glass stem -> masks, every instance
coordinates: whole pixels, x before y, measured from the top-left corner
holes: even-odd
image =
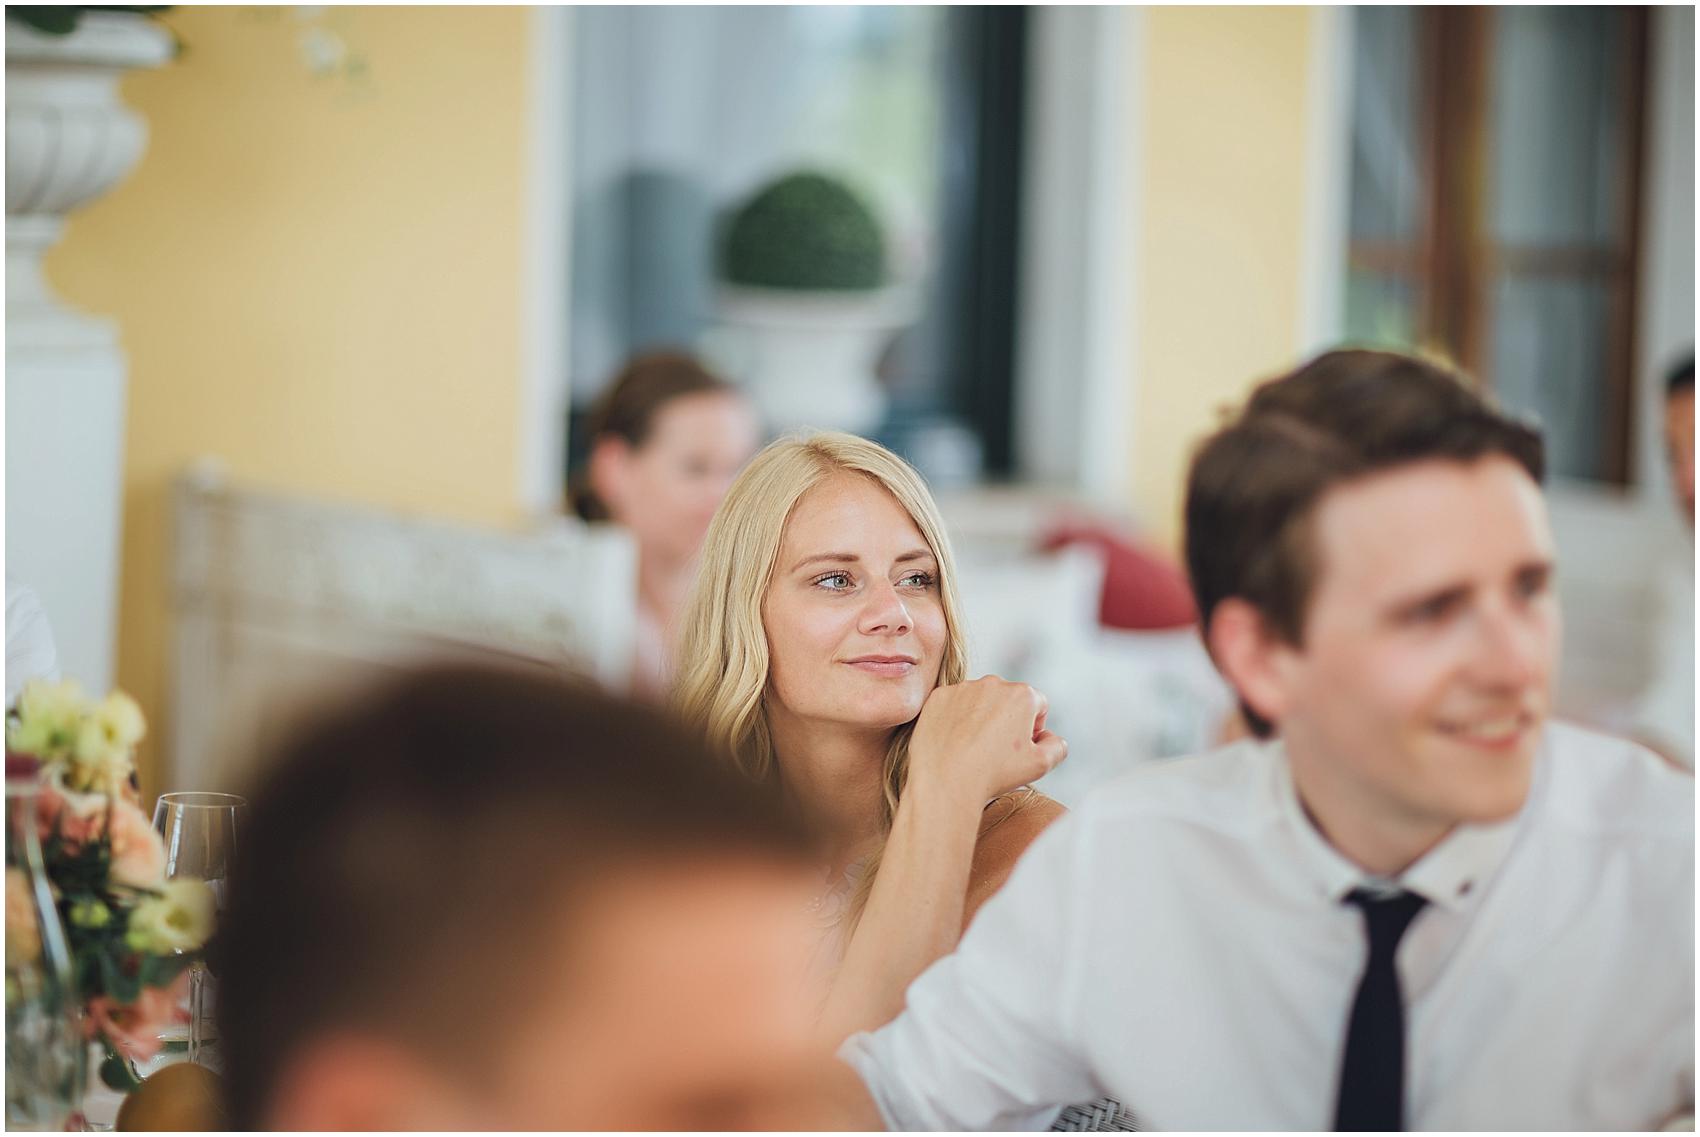
[[[197,961],[190,966],[190,988],[189,993],[190,1015],[187,1057],[190,1064],[200,1064],[203,1039],[203,1023],[205,1015],[206,971],[204,963]]]

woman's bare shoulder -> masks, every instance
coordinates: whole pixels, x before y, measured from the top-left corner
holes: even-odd
[[[1046,827],[1067,812],[1064,806],[1035,789],[996,800],[987,810],[987,819],[975,848],[964,911],[964,929],[982,904],[1001,888],[1028,847]]]

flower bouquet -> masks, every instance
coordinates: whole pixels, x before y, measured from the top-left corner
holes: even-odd
[[[152,1058],[161,1048],[160,1030],[188,1018],[181,1009],[191,962],[212,931],[215,898],[205,883],[193,880],[165,880],[165,852],[160,838],[140,808],[134,773],[134,748],[145,732],[145,722],[136,701],[116,690],[98,702],[86,697],[77,683],[35,681],[26,686],[5,721],[9,773],[17,755],[38,762],[35,821],[48,882],[70,952],[74,991],[83,1011],[83,1033],[107,1048],[100,1076],[114,1090],[127,1091],[137,1086],[131,1064]],[[7,870],[7,911],[24,883]]]

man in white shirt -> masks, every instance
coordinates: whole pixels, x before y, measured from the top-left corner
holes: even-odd
[[[1539,434],[1493,410],[1452,374],[1415,358],[1336,351],[1258,389],[1242,413],[1200,449],[1187,488],[1187,554],[1209,647],[1258,737],[1207,755],[1144,768],[1107,785],[1041,836],[959,945],[911,986],[904,1014],[876,1032],[851,1037],[842,1049],[879,1111],[844,1080],[842,1122],[908,1129],[983,1129],[1045,1124],[1059,1104],[1114,1096],[1151,1129],[1641,1129],[1693,1114],[1694,783],[1637,746],[1546,721],[1559,636]]]

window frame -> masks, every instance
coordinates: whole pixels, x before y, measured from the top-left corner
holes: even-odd
[[[1347,237],[1347,269],[1374,273],[1410,286],[1414,300],[1414,333],[1418,344],[1441,350],[1491,390],[1494,380],[1490,355],[1494,326],[1492,283],[1505,267],[1528,279],[1598,280],[1608,292],[1605,358],[1606,419],[1600,424],[1603,478],[1609,485],[1628,485],[1632,472],[1631,437],[1637,357],[1637,289],[1641,272],[1648,88],[1648,11],[1644,8],[1616,8],[1626,22],[1620,65],[1626,77],[1619,111],[1629,178],[1622,194],[1615,244],[1536,249],[1496,244],[1487,236],[1486,212],[1490,77],[1496,9],[1475,6],[1417,8],[1417,127],[1422,143],[1418,158],[1419,228],[1408,242]]]

